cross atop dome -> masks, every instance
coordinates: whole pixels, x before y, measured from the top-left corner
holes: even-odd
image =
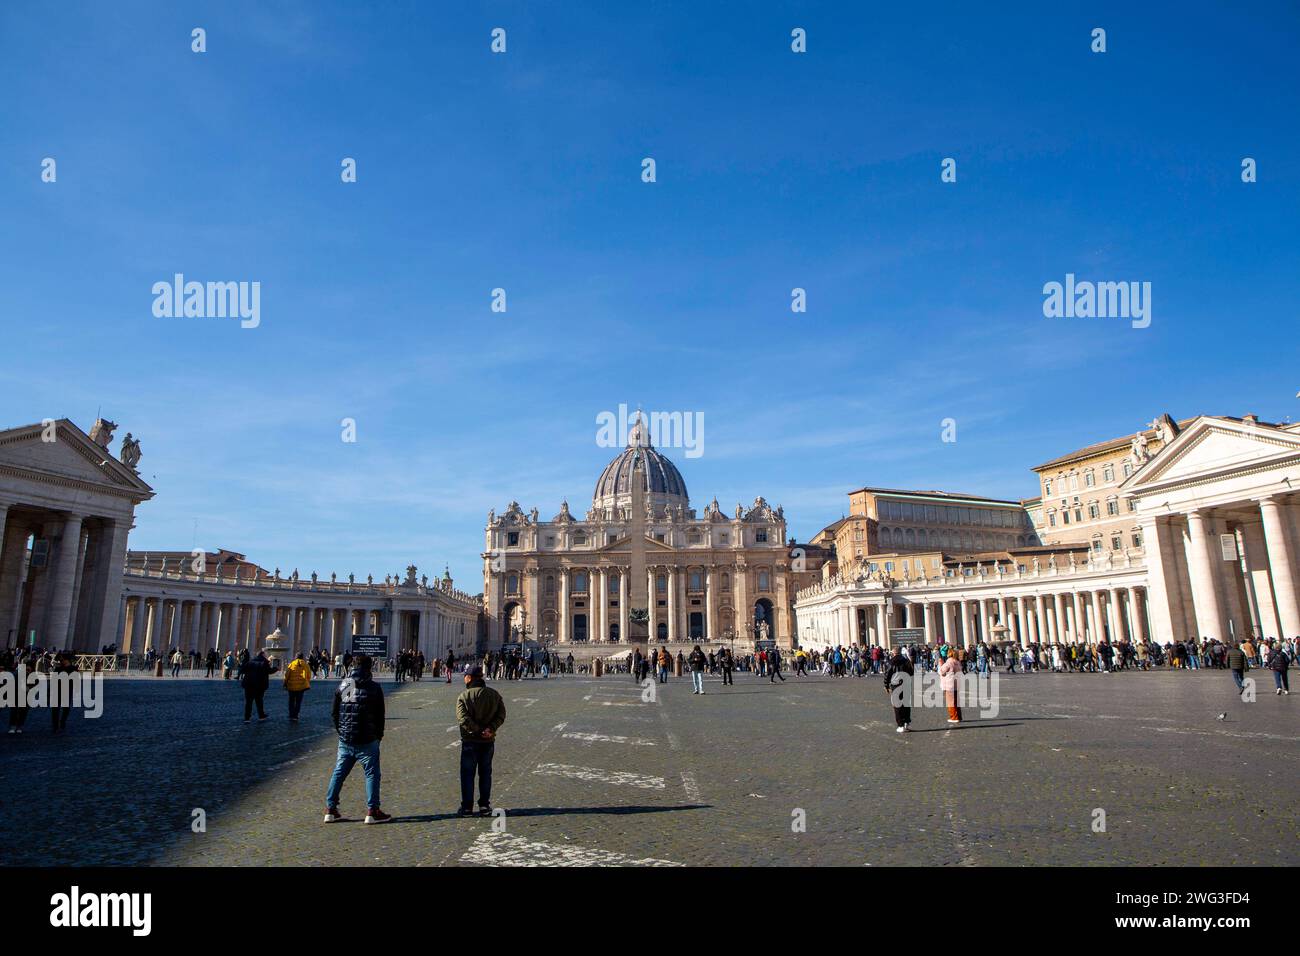
[[[628,448],[639,447],[653,447],[650,440],[649,431],[646,425],[644,415],[638,405],[636,416],[629,430]]]

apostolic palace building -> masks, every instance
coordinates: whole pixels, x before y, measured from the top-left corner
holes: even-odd
[[[801,545],[788,536],[786,514],[760,498],[725,513],[715,499],[697,512],[678,468],[653,444],[639,418],[626,445],[598,477],[589,509],[575,516],[565,501],[549,521],[513,502],[485,527],[482,595],[457,590],[448,574],[432,582],[413,565],[380,581],[266,570],[234,550],[141,553],[127,548],[136,510],[155,494],[139,475],[140,444],[128,433],[115,457],[109,450],[116,424],[100,419],[88,435],[65,418],[0,431],[0,625],[5,643],[92,652],[258,647],[277,629],[286,649],[347,650],[355,635],[386,635],[390,648],[419,647],[429,659],[523,643],[546,644],[579,658],[616,656],[637,645],[732,645],[738,652],[770,639],[781,646],[920,641],[1080,641],[1300,635],[1300,424],[1269,424],[1254,417],[1201,416],[1177,420],[1163,414],[1141,430],[1052,458],[1038,466],[1035,497],[997,499],[948,491],[864,487],[849,492],[849,513]]]

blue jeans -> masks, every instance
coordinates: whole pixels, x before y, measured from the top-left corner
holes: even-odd
[[[364,745],[354,746],[340,740],[338,749],[337,762],[327,789],[326,800],[327,807],[337,807],[342,786],[355,764],[359,760],[364,770],[368,810],[380,808],[380,743],[376,740]]]
[[[461,810],[471,810],[474,802],[474,786],[476,771],[479,779],[479,807],[489,806],[492,782],[492,763],[494,752],[494,741],[468,741],[462,739],[462,746],[460,766],[461,794]]]
[[[1239,691],[1244,691],[1244,686],[1243,682],[1244,672],[1240,670],[1233,669],[1231,672],[1232,676],[1238,690]]]
[[[667,683],[667,675],[668,671],[667,667],[662,666],[658,668],[659,682],[662,683]]]
[[[692,677],[694,690],[701,693],[704,693],[703,682],[703,671],[692,671]]]

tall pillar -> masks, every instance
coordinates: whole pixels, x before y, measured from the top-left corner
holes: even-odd
[[[1201,644],[1207,637],[1223,641],[1226,637],[1223,625],[1223,610],[1220,602],[1216,569],[1211,553],[1211,540],[1209,532],[1209,517],[1198,509],[1187,512],[1187,517],[1190,537],[1189,548],[1189,566],[1198,631],[1197,643]]]
[[[1247,589],[1254,604],[1261,637],[1284,637],[1293,636],[1281,631],[1270,575],[1270,564],[1266,546],[1263,524],[1262,520],[1244,522],[1241,527],[1241,540],[1244,559]]]
[[[935,640],[935,605],[927,601],[923,606],[923,613],[922,613],[924,632],[924,639],[927,644],[933,644]]]
[[[1027,616],[1024,599],[1018,595],[1014,598],[1017,627],[1017,640],[1021,647],[1028,647],[1027,620]]]
[[[179,598],[171,603],[172,611],[167,632],[167,640],[166,649],[170,651],[180,647],[182,623],[183,603]]]
[[[127,653],[136,654],[144,653],[146,646],[149,610],[147,599],[142,596],[136,596],[130,599],[134,606],[131,616],[131,625],[128,645],[124,649]]]
[[[64,640],[63,647],[74,650],[85,641],[78,640],[83,636],[79,631],[79,626],[86,602],[82,596],[86,558],[90,540],[90,531],[83,525],[78,534],[78,546],[72,590],[72,599],[70,608],[68,628]],[[0,538],[3,538],[3,529],[0,525]]]
[[[88,599],[90,603],[86,620],[88,633],[86,650],[97,651],[104,646],[120,643],[124,621],[117,618],[123,583],[123,571],[127,550],[127,540],[131,525],[130,517],[102,521],[102,528],[96,548],[95,571]]]
[[[1111,643],[1117,643],[1125,637],[1125,620],[1124,611],[1121,601],[1121,588],[1113,587],[1108,590],[1107,598],[1111,637]]]
[[[1292,554],[1287,534],[1282,502],[1275,496],[1262,499],[1259,503],[1262,517],[1265,542],[1280,628],[1279,639],[1300,636],[1300,601],[1297,597],[1296,563]]]
[[[67,638],[70,625],[73,600],[73,586],[76,575],[77,560],[81,546],[82,514],[70,513],[64,517],[61,536],[58,543],[51,597],[46,616],[47,625],[42,635],[42,643],[59,645],[61,649],[67,646]]]

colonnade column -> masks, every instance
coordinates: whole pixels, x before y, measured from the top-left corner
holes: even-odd
[[[1286,638],[1300,635],[1300,600],[1297,595],[1296,580],[1296,566],[1287,536],[1282,504],[1277,497],[1266,497],[1259,502],[1263,526],[1265,542],[1280,628],[1277,638]]]
[[[565,644],[571,640],[569,632],[570,620],[569,578],[570,574],[569,568],[561,568],[559,573],[560,579],[560,597],[558,611],[558,641]]]
[[[668,640],[675,643],[678,639],[677,579],[677,567],[669,567],[667,571],[668,631]]]
[[[1212,562],[1209,517],[1198,509],[1187,512],[1190,542],[1189,547],[1189,571],[1192,579],[1193,599],[1199,633],[1196,637],[1199,645],[1205,638],[1224,639],[1222,623],[1223,617],[1214,566]]]

